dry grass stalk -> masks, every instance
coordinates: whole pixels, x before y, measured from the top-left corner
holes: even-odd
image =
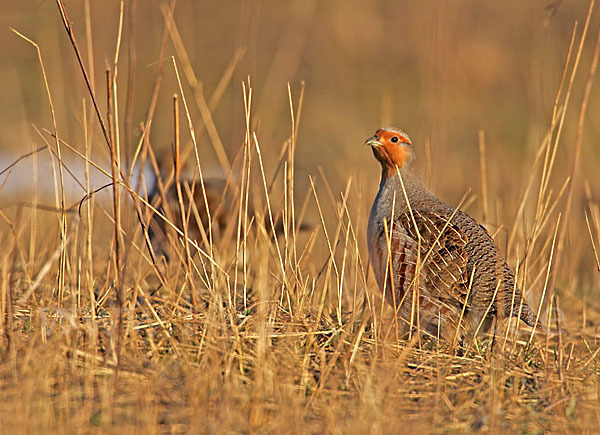
[[[594,431],[598,425],[599,306],[594,296],[598,275],[583,275],[577,262],[558,255],[562,228],[572,229],[561,207],[563,194],[575,205],[580,167],[563,172],[559,165],[558,139],[574,124],[583,164],[583,114],[593,110],[590,75],[578,119],[566,109],[577,83],[576,66],[584,63],[583,35],[573,33],[548,131],[531,157],[531,168],[526,185],[497,184],[492,132],[479,133],[483,219],[493,214],[488,195],[505,187],[507,198],[521,198],[508,239],[509,251],[515,253],[518,282],[540,299],[538,319],[548,319],[548,334],[538,343],[510,317],[499,321],[496,327],[504,345],[492,347],[494,336],[486,337],[465,350],[451,344],[420,335],[417,301],[412,308],[412,339],[400,338],[400,325],[369,277],[364,246],[365,206],[371,194],[363,189],[363,174],[324,165],[318,176],[305,180],[298,158],[338,138],[313,135],[314,83],[309,82],[305,106],[304,83],[296,93],[293,80],[286,87],[290,123],[279,142],[260,126],[268,112],[254,110],[256,90],[248,80],[242,83],[242,98],[234,98],[241,114],[238,138],[235,123],[226,124],[217,107],[228,91],[245,53],[253,60],[253,45],[233,48],[228,65],[214,77],[214,90],[203,89],[174,10],[175,0],[162,9],[164,28],[144,115],[139,139],[133,139],[131,129],[136,116],[132,80],[147,75],[145,69],[134,70],[136,50],[144,41],[134,40],[136,7],[115,4],[115,38],[109,37],[111,49],[106,111],[98,110],[94,82],[94,53],[104,33],[91,34],[94,15],[87,0],[82,7],[86,34],[85,63],[62,1],[56,1],[94,109],[88,113],[86,100],[73,119],[53,118],[53,128],[37,130],[56,168],[55,182],[56,206],[29,209],[0,210],[3,250],[0,254],[0,427],[6,430],[90,432],[129,429],[147,432],[386,432],[399,427],[407,431]],[[206,205],[207,195],[182,181],[186,152],[194,151],[197,180],[206,180],[205,147],[222,148],[220,159],[235,197],[228,211],[234,222],[218,238],[212,222],[202,229],[201,241],[190,238],[191,222],[201,222],[198,205],[188,201],[197,193]],[[135,165],[148,163],[160,172],[151,144],[161,133],[151,125],[158,119],[168,119],[167,133],[174,146],[172,174],[158,182],[163,195],[174,182],[178,204],[170,211],[166,200],[153,203],[129,181]],[[585,261],[600,268],[597,250],[600,222],[595,185],[587,186],[586,231],[573,232],[572,249],[587,249]],[[292,3],[286,14],[301,13],[303,18],[286,32],[270,71],[273,80],[299,68],[295,63],[282,68],[283,53],[289,48],[302,49],[306,36],[295,33],[304,30],[316,7]],[[149,215],[169,228],[169,262],[156,259],[147,226]],[[110,170],[93,145],[94,114],[111,153]],[[573,281],[572,291],[551,291],[550,282],[556,270]],[[75,179],[84,198],[72,207],[65,205],[69,177]],[[112,189],[110,204],[95,192],[94,173]],[[437,143],[426,144],[426,166],[437,169]],[[128,76],[119,80],[120,45],[127,46]],[[162,86],[177,94],[166,111],[159,103]],[[320,226],[307,234],[298,232],[306,214]],[[391,118],[394,98],[382,102],[383,117]],[[52,74],[43,74],[52,112]],[[281,96],[271,95],[262,107],[272,107]],[[180,108],[185,111],[188,131],[182,131]],[[20,168],[12,165],[0,175],[13,176]],[[166,80],[164,61],[171,59],[173,68]],[[81,179],[71,156],[85,169]],[[178,58],[169,57],[169,37]],[[282,235],[273,230],[278,219],[282,224]],[[187,132],[192,136],[188,145],[181,142]],[[42,68],[42,50],[34,44]],[[66,131],[82,133],[67,140]],[[343,39],[344,28],[332,22]],[[473,204],[464,196],[458,206]]]

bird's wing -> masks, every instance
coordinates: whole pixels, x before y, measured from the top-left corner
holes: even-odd
[[[430,211],[421,211],[414,210],[399,216],[396,222],[412,240],[411,246],[412,256],[415,261],[419,279],[425,281],[418,286],[427,290],[424,296],[429,297],[434,302],[439,301],[439,306],[447,306],[455,311],[462,309],[467,292],[468,284],[467,261],[468,257],[466,252],[467,238],[463,232],[446,216]]]

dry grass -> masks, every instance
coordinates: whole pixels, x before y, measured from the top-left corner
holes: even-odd
[[[36,37],[16,23],[0,58],[12,56],[20,87],[9,80],[4,93],[16,98],[0,107],[7,115],[0,126],[7,141],[19,140],[19,154],[46,145],[2,173],[0,280],[0,423],[3,432],[235,432],[348,433],[508,431],[531,432],[595,432],[600,425],[600,261],[600,189],[597,182],[599,93],[594,83],[600,41],[597,10],[559,1],[539,10],[516,2],[510,7],[454,5],[431,9],[406,5],[400,36],[389,39],[387,26],[359,26],[367,16],[371,23],[383,22],[381,10],[357,4],[338,9],[311,1],[211,6],[198,12],[192,4],[115,3],[101,9],[87,0],[81,5],[42,4]],[[494,340],[485,336],[465,353],[447,343],[398,338],[397,325],[369,273],[364,243],[367,211],[377,183],[377,165],[361,142],[377,127],[400,120],[422,150],[418,151],[425,178],[450,203],[469,186],[474,187],[462,207],[484,221],[517,271],[518,281],[549,332],[536,334],[510,318],[496,324]],[[196,180],[221,171],[238,198],[227,209],[232,218],[226,230],[208,224],[197,241],[189,236],[202,208],[188,200],[192,193],[181,182],[187,165]],[[169,148],[173,143],[174,163],[161,180],[161,190],[175,182],[178,207],[162,212],[141,193],[134,167],[158,167],[156,155]],[[25,162],[34,163],[29,196],[16,198],[7,189]],[[530,52],[511,58],[509,21],[518,36],[531,43]],[[149,237],[149,220],[164,222],[165,240]],[[37,162],[47,154],[54,171],[46,178],[37,175]],[[533,79],[505,78],[525,63]],[[10,6],[15,22],[31,6]],[[21,125],[12,113],[15,106],[23,106]],[[388,19],[402,18],[390,1]],[[51,184],[53,206],[42,192]],[[233,11],[240,31],[231,35]],[[559,41],[559,49],[548,50],[547,40]],[[277,236],[273,229],[280,218],[284,231]],[[467,22],[453,9],[470,11]],[[295,231],[303,223],[310,223],[311,231]],[[206,63],[192,54],[206,51]],[[72,192],[75,177],[82,193]],[[203,190],[195,197],[208,201]]]

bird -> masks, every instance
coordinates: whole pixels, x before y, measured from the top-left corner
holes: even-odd
[[[230,222],[232,216],[237,217],[237,208],[235,208],[235,198],[231,188],[223,178],[205,178],[203,183],[199,180],[182,180],[180,185],[181,197],[186,215],[191,214],[188,219],[188,235],[191,240],[203,241],[203,232],[208,238],[209,222],[212,223],[212,230],[220,233],[224,231]],[[152,204],[160,204],[160,211],[182,231],[178,192],[176,182],[172,182],[164,193],[164,201],[157,183],[149,195]],[[169,227],[163,220],[154,218],[161,232],[165,233]],[[153,223],[151,226],[153,239],[158,229]],[[190,206],[190,197],[194,204],[194,206]],[[205,202],[204,191],[207,197]]]
[[[256,227],[258,216],[262,217],[267,234],[279,236],[285,234],[285,223],[281,213],[273,212],[273,228],[271,224],[271,218],[265,209],[262,214],[258,215],[251,203],[246,204],[241,197],[240,186],[233,178],[229,180],[217,177],[191,178],[183,176],[179,181],[181,198],[187,223],[187,234],[189,239],[198,242],[200,247],[205,247],[210,240],[221,240],[224,235],[233,235],[237,231],[239,214],[243,214],[240,222],[242,234],[247,231],[246,224]],[[177,184],[177,180],[159,183],[158,176],[148,196],[150,203],[157,206],[159,211],[175,226],[183,233],[182,219]],[[166,235],[172,227],[161,218],[151,215],[148,232],[152,243],[157,245],[157,250],[167,259],[165,248]],[[168,180],[173,158],[168,152],[163,152],[156,161],[162,180]],[[296,222],[296,232],[312,230],[313,226],[307,223]]]
[[[381,181],[369,215],[367,234],[369,261],[379,287],[406,329],[418,329],[422,335],[454,342],[457,338],[463,343],[490,330],[494,319],[512,317],[519,318],[531,327],[537,324],[536,317],[515,282],[515,276],[487,229],[466,213],[445,203],[430,192],[420,177],[416,164],[416,155],[411,140],[405,132],[393,127],[379,128],[366,142],[381,165]]]

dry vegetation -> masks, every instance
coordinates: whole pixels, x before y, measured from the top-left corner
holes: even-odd
[[[600,95],[593,77],[598,60],[600,13],[584,2],[421,2],[278,2],[66,2],[4,4],[0,67],[6,75],[0,88],[2,151],[7,157],[42,148],[2,173],[0,280],[0,427],[2,432],[199,432],[384,433],[414,430],[441,431],[597,432],[600,423],[600,186],[598,182]],[[378,182],[378,166],[362,141],[385,123],[405,128],[417,144],[423,175],[437,194],[454,204],[471,188],[463,207],[489,227],[517,273],[521,287],[549,330],[532,335],[523,325],[502,321],[495,330],[495,339],[483,337],[465,352],[440,342],[400,338],[369,272],[364,240],[368,208]],[[229,228],[207,227],[198,242],[187,236],[198,211],[180,189],[180,206],[170,211],[165,240],[148,237],[148,220],[154,213],[132,167],[143,167],[172,147],[178,156],[165,184],[181,178],[223,174],[238,199],[228,206]],[[284,232],[276,237],[269,222],[282,219]],[[38,169],[44,160],[52,163],[50,173]],[[312,229],[295,231],[303,221]]]

